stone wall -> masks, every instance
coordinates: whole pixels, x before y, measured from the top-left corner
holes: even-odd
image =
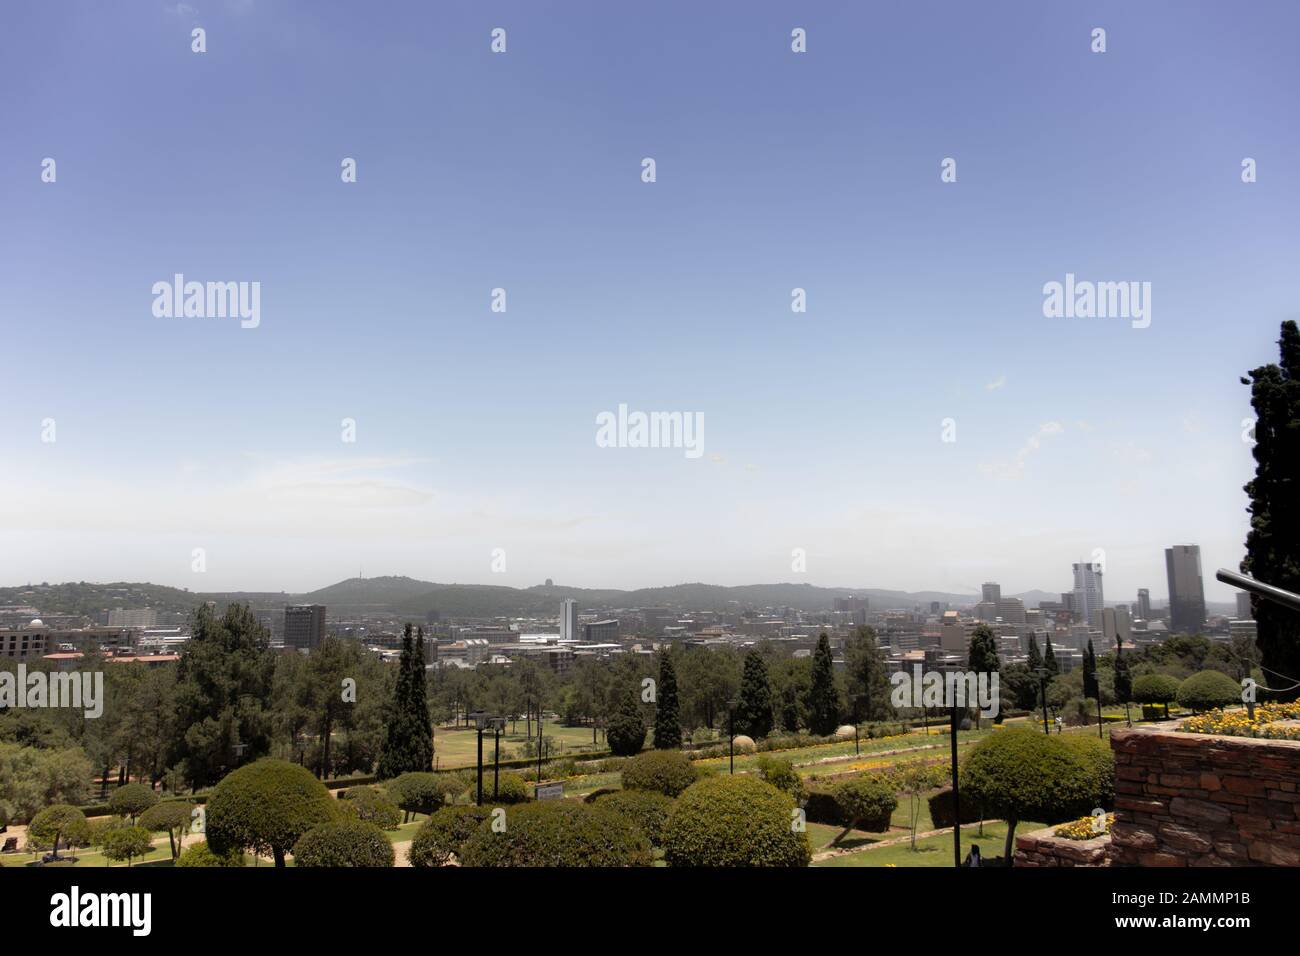
[[[1071,840],[1054,836],[1055,826],[1022,835],[1017,835],[1014,863],[1016,867],[1026,866],[1069,867],[1109,865],[1108,852],[1111,841],[1109,835],[1103,835],[1087,840]]]
[[[1195,734],[1155,728],[1114,729],[1110,738],[1116,761],[1115,819],[1111,835],[1111,860],[1116,865],[1155,866],[1300,866],[1300,742]]]

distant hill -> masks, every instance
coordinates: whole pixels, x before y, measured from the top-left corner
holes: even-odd
[[[153,607],[159,610],[188,612],[203,601],[212,600],[221,606],[236,600],[258,607],[277,607],[287,603],[318,603],[328,606],[334,614],[386,611],[419,617],[434,609],[449,617],[539,616],[555,614],[561,599],[574,598],[582,609],[665,606],[671,608],[724,611],[744,608],[789,607],[805,611],[830,610],[836,597],[866,597],[873,609],[927,607],[935,601],[956,606],[974,604],[977,595],[933,591],[911,592],[872,588],[831,588],[802,583],[771,583],[728,587],[701,583],[689,583],[632,590],[576,588],[559,585],[539,585],[526,588],[471,584],[443,584],[402,576],[385,576],[370,578],[350,578],[302,595],[283,592],[197,592],[146,583],[69,583],[0,588],[0,604],[31,604],[44,613],[79,613],[94,616],[107,607]],[[1059,594],[1035,590],[1016,595],[1033,608],[1042,600],[1059,600]]]

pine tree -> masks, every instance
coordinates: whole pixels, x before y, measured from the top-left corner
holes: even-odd
[[[1257,464],[1254,478],[1243,487],[1250,499],[1251,527],[1246,539],[1246,556],[1240,566],[1242,571],[1265,583],[1295,592],[1300,590],[1300,499],[1295,492],[1300,479],[1300,331],[1293,320],[1281,324],[1280,362],[1253,369],[1241,384],[1251,384],[1251,401],[1256,417],[1253,454]],[[1277,677],[1276,684],[1300,683],[1300,615],[1271,602],[1255,600],[1256,640],[1266,678]],[[1298,699],[1300,689],[1293,688],[1277,696],[1284,701]]]
[[[762,654],[754,648],[745,653],[740,692],[734,715],[735,727],[738,733],[747,735],[757,740],[767,736],[772,730],[774,718],[773,709],[773,698],[767,664]]]
[[[813,658],[812,683],[808,694],[807,711],[810,729],[814,735],[827,736],[833,734],[838,724],[839,710],[839,701],[834,679],[833,660],[828,635],[821,633]]]
[[[1036,680],[1038,679],[1037,670],[1043,666],[1043,660],[1035,636],[1031,633],[1029,637],[1029,641],[1027,655],[1027,665],[1029,670]]]
[[[878,644],[874,629],[868,626],[859,626],[849,641],[846,649],[848,685],[848,693],[854,697],[863,695],[863,707],[854,707],[854,719],[877,720],[885,719],[893,715],[893,707],[890,701],[890,687],[884,657]]]
[[[425,642],[422,626],[417,632],[410,676],[408,680],[409,707],[409,718],[413,732],[412,747],[412,758],[416,764],[415,771],[426,772],[431,771],[434,751],[433,732],[428,708],[426,680]]]
[[[666,651],[661,653],[654,725],[654,748],[659,749],[669,749],[680,748],[682,741],[677,682],[671,653]]]

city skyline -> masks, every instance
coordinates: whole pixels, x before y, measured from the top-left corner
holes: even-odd
[[[1300,10],[1105,6],[1085,11],[1029,4],[944,10],[940,24],[920,9],[794,11],[781,4],[621,11],[577,2],[562,20],[518,2],[480,10],[395,4],[382,14],[343,7],[241,3],[192,6],[22,5],[7,16],[8,148],[0,156],[0,280],[6,291],[6,357],[16,377],[0,410],[0,581],[142,579],[203,591],[281,589],[297,593],[365,568],[430,580],[526,585],[549,577],[613,588],[676,581],[795,581],[974,594],[991,578],[1013,591],[1069,591],[1069,566],[1103,549],[1110,595],[1164,587],[1164,548],[1195,540],[1208,570],[1240,562],[1249,521],[1242,486],[1253,475],[1244,372],[1275,359],[1278,322],[1294,315],[1294,281],[1300,184],[1286,173],[1300,146],[1291,94],[1300,76],[1292,45]],[[258,322],[163,316],[154,289],[179,274],[196,282],[256,283]],[[1148,288],[1143,320],[1045,316],[1044,286],[1074,280]],[[681,413],[703,447],[667,449],[601,441],[600,421],[623,411]],[[509,30],[509,52],[492,54],[490,30]],[[792,28],[807,30],[807,53],[791,52]],[[1109,31],[1105,54],[1090,49],[1095,27]],[[206,52],[190,50],[194,26],[206,29]],[[1207,600],[1233,600],[1209,575]]]

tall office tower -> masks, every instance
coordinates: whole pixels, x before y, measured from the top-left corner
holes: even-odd
[[[1001,599],[1001,593],[1000,584],[990,582],[982,584],[982,602],[996,605]]]
[[[1137,595],[1136,618],[1143,620],[1151,620],[1151,607],[1149,589],[1138,589]]]
[[[1199,546],[1193,545],[1175,545],[1165,550],[1169,595],[1170,617],[1170,631],[1174,633],[1193,633],[1201,629],[1206,620],[1206,615]]]
[[[1074,582],[1073,599],[1073,610],[1076,620],[1089,625],[1094,618],[1094,612],[1104,607],[1102,572],[1100,565],[1092,563],[1075,563],[1073,567]]]
[[[283,637],[285,647],[303,650],[312,650],[318,647],[325,637],[326,606],[321,605],[285,606]]]
[[[575,599],[564,599],[562,602],[560,618],[560,640],[578,640],[580,636],[578,625],[578,614]]]
[[[1236,616],[1238,620],[1253,620],[1250,596],[1249,592],[1238,592],[1236,595],[1236,606],[1237,612]]]

